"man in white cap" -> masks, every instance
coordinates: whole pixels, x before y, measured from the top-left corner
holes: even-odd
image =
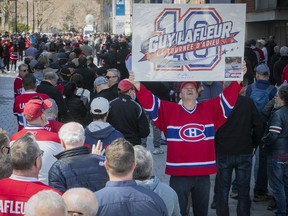
[[[92,100],[91,106],[90,113],[93,119],[93,120],[85,129],[85,144],[89,144],[90,148],[100,140],[101,140],[104,149],[106,149],[108,145],[112,143],[115,139],[119,138],[124,137],[123,134],[110,125],[108,122],[106,122],[109,111],[109,104],[108,100],[102,97],[98,97]]]
[[[39,174],[39,180],[44,183],[48,185],[48,172],[53,163],[56,161],[55,154],[57,154],[63,150],[58,137],[57,133],[47,131],[44,127],[48,122],[45,112],[48,108],[52,106],[52,103],[48,99],[44,100],[40,97],[34,97],[26,103],[23,112],[24,117],[27,121],[27,125],[20,131],[11,136],[10,146],[13,146],[13,142],[28,132],[34,134],[36,140],[41,150],[44,151],[43,158],[42,163],[43,161],[42,167]]]

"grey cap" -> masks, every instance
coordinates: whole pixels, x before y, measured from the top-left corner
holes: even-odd
[[[98,77],[97,77],[94,82],[94,87],[104,84],[107,84],[108,82],[106,78],[102,76]]]
[[[34,69],[35,65],[39,62],[37,61],[38,60],[32,59],[29,64],[30,68],[33,69]]]
[[[270,73],[269,67],[265,64],[263,64],[265,63],[261,64],[255,67],[255,72],[262,75],[269,75]]]
[[[90,108],[90,112],[93,114],[99,115],[107,113],[109,109],[109,101],[106,99],[102,97],[96,97],[96,99],[95,97],[91,103]]]

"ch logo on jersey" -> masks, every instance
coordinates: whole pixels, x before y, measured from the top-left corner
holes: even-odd
[[[179,133],[180,138],[185,141],[192,142],[197,142],[202,140],[206,138],[205,133],[204,135],[205,127],[205,126],[200,124],[190,123],[192,124],[187,124],[180,128]]]

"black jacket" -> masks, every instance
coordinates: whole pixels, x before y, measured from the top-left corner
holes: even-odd
[[[67,113],[63,116],[62,121],[64,123],[70,122],[73,121],[77,122],[85,126],[85,118],[88,112],[88,111],[83,102],[78,96],[74,95],[73,96],[69,98],[65,98],[65,102],[68,110],[67,109]]]
[[[217,130],[215,138],[215,142],[216,154],[229,155],[251,154],[254,148],[260,143],[263,132],[263,128],[261,120],[258,112],[252,100],[248,97],[239,95],[235,105],[226,122]]]
[[[84,88],[90,91],[93,91],[94,87],[94,81],[96,77],[95,72],[86,66],[78,66],[80,67],[76,69],[75,72],[81,75],[82,75],[83,79],[83,88]]]
[[[67,110],[66,105],[64,101],[63,97],[59,89],[58,89],[49,82],[45,81],[41,81],[40,85],[37,86],[36,92],[41,93],[47,94],[50,98],[54,99],[58,107],[59,112],[58,113],[58,119],[61,120],[62,116],[66,114]]]
[[[264,136],[262,139],[262,141],[266,150],[267,154],[271,155],[286,154],[288,153],[288,106],[283,106],[275,111],[272,115],[268,122],[268,126]]]
[[[143,110],[139,104],[133,100],[132,100],[130,96],[121,94],[119,97],[110,102],[110,107],[109,114],[107,120],[114,128],[122,133],[126,139],[134,145],[141,145],[141,138],[144,138],[148,136],[150,132],[149,125],[147,118]]]
[[[55,156],[58,160],[53,164],[49,171],[49,185],[63,193],[67,190],[74,187],[84,187],[89,189],[94,192],[99,190],[105,187],[105,185],[109,178],[104,165],[104,157],[98,155],[90,154],[90,151],[87,147],[84,146],[64,151],[60,153]]]

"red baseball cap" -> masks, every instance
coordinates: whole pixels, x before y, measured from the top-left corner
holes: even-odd
[[[125,92],[129,90],[133,87],[135,86],[127,79],[125,79],[121,80],[118,84],[118,89],[119,93],[121,93]]]
[[[190,81],[186,82],[182,82],[180,86],[180,92],[185,85],[190,83],[190,84],[194,85],[197,90],[197,83],[194,81]]]
[[[38,98],[33,98],[28,101],[25,105],[23,112],[23,114],[27,121],[31,121],[36,119],[41,116],[44,111],[52,106],[52,102],[46,99],[47,100],[44,100],[40,97],[36,97]]]

